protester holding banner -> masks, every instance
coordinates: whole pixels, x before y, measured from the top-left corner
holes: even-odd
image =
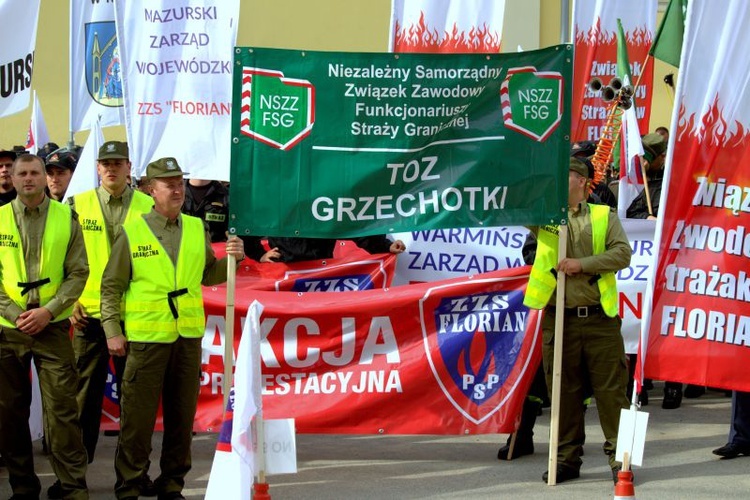
[[[101,325],[100,290],[102,275],[109,256],[112,243],[120,232],[123,223],[149,211],[153,203],[151,197],[133,190],[127,183],[131,168],[127,144],[119,141],[111,141],[103,144],[99,149],[97,159],[97,170],[101,183],[99,187],[76,195],[68,199],[68,203],[79,215],[83,222],[82,229],[83,239],[89,259],[90,273],[81,297],[74,307],[70,322],[74,325],[73,344],[79,377],[77,388],[77,397],[83,440],[88,456],[89,463],[93,462],[99,435],[103,397],[105,392],[110,356],[107,346],[106,337]],[[124,358],[112,357],[118,385],[124,370]],[[155,493],[148,477],[144,476],[140,494]],[[48,490],[48,498],[62,498],[58,483]]]
[[[4,205],[16,198],[16,192],[12,182],[11,173],[13,162],[17,156],[14,151],[0,150],[0,206]]]
[[[46,437],[52,466],[61,484],[63,496],[70,499],[87,499],[88,495],[85,477],[87,466],[85,449],[82,442],[75,396],[77,374],[74,368],[74,354],[69,338],[69,318],[73,305],[83,290],[88,274],[88,266],[80,226],[74,213],[67,206],[49,199],[44,192],[46,183],[43,159],[32,155],[22,155],[13,162],[12,178],[19,197],[0,208],[0,262],[3,278],[0,294],[0,423],[0,452],[6,461],[14,498],[38,498],[42,486],[34,471],[33,453],[29,424],[31,393],[30,366],[33,359],[38,371],[44,409]]]
[[[123,356],[128,352],[121,390],[121,430],[115,462],[116,476],[115,492],[118,499],[135,498],[140,494],[141,481],[148,468],[152,437],[160,399],[162,403],[164,434],[161,459],[161,475],[154,481],[160,499],[180,499],[186,473],[191,469],[191,441],[200,383],[202,341],[205,323],[201,286],[218,284],[226,280],[227,261],[215,259],[210,240],[200,219],[181,214],[185,193],[183,172],[174,158],[162,158],[147,165],[148,188],[154,200],[153,210],[124,224],[122,232],[117,236],[102,279],[101,296],[102,323],[111,355]],[[243,243],[239,238],[230,238],[225,250],[239,261],[244,258]],[[122,328],[120,303],[125,297],[124,324],[127,340]]]
[[[629,407],[626,395],[627,377],[627,363],[620,331],[621,320],[618,316],[618,296],[614,273],[630,264],[631,248],[617,215],[606,206],[586,203],[590,180],[587,165],[576,158],[570,158],[567,257],[558,263],[558,228],[553,226],[534,227],[539,243],[524,302],[527,307],[546,310],[543,321],[543,358],[548,387],[552,387],[552,363],[554,355],[555,305],[556,272],[564,272],[567,276],[565,295],[565,317],[560,405],[557,483],[579,478],[581,462],[581,447],[584,437],[583,413],[581,409],[586,381],[590,383],[596,400],[601,426],[606,440],[604,446],[615,482],[620,465],[615,460],[616,443],[621,409]],[[547,481],[547,472],[542,478]]]

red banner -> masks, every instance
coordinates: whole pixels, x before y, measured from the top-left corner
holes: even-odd
[[[636,113],[641,134],[648,132],[653,90],[653,58],[647,58],[653,37],[656,17],[656,0],[637,2],[627,0],[577,0],[575,4],[573,42],[575,46],[573,95],[572,102],[573,113],[571,126],[572,142],[585,141],[598,141],[607,118],[606,105],[599,92],[589,91],[588,84],[595,76],[606,86],[617,73],[617,18],[621,19],[624,27],[633,84],[640,80],[635,92]]]
[[[512,432],[526,392],[540,359],[539,311],[527,310],[522,304],[529,268],[525,267],[462,279],[377,290],[331,294],[283,293],[238,290],[236,333],[241,331],[240,318],[245,316],[248,303],[257,298],[263,305],[261,350],[265,418],[295,418],[298,431],[305,433],[342,433],[447,434]],[[217,429],[221,422],[224,321],[224,291],[217,288],[206,291],[207,334],[204,340],[204,379],[195,429]]]
[[[235,353],[239,342],[248,305],[257,298],[265,307],[261,322],[265,418],[295,418],[297,430],[304,433],[422,433],[441,434],[513,432],[530,382],[541,358],[540,313],[522,306],[529,268],[523,267],[464,278],[390,288],[381,286],[365,291],[332,293],[283,292],[263,291],[252,288],[258,281],[239,274],[236,289]],[[203,347],[201,390],[194,430],[218,431],[222,416],[226,286],[204,287],[206,325]],[[102,429],[115,429],[119,418],[116,388],[109,380],[105,396]],[[332,269],[347,269],[346,259],[331,259]],[[315,265],[308,263],[285,267],[297,269]],[[392,268],[392,256],[382,259]],[[302,278],[307,286],[311,281],[309,274]]]
[[[742,27],[750,23],[750,14],[744,2],[729,2],[722,10],[708,2],[690,2],[684,41],[677,92],[679,113],[673,120],[669,147],[657,236],[658,252],[645,360],[645,376],[660,379],[750,392],[750,378],[746,376],[750,358],[750,278],[747,273],[750,248],[750,62],[745,58],[735,58],[729,47],[748,46],[750,36]]]

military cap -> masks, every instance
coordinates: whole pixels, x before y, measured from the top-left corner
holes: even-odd
[[[189,173],[187,172],[183,172],[178,164],[177,159],[170,157],[165,157],[152,162],[147,165],[146,174],[147,179],[162,178],[181,176]]]
[[[97,161],[111,159],[123,159],[128,160],[129,158],[128,144],[120,141],[107,141],[99,148]]]
[[[570,163],[569,170],[575,171],[582,176],[589,179],[593,178],[593,166],[590,166],[590,162],[585,162],[578,158],[574,157],[570,157]]]
[[[652,161],[666,151],[667,144],[666,141],[662,135],[657,133],[652,133],[645,135],[642,139],[642,144],[644,151],[644,155],[647,161]]]

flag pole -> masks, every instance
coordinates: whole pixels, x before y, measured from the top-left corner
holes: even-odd
[[[266,481],[266,450],[262,391],[261,386],[253,389],[258,391],[257,404],[257,409],[255,417],[255,433],[257,468],[257,476],[258,480],[253,483],[253,500],[271,500],[271,496],[268,492],[270,487]],[[252,360],[254,373],[254,380],[261,381],[262,371],[261,367],[262,359],[259,348],[255,354],[256,358]],[[260,335],[260,328],[258,332]]]
[[[226,320],[225,326],[224,365],[224,372],[222,384],[223,392],[223,406],[226,410],[233,379],[234,351],[234,333],[236,270],[236,259],[234,255],[228,253],[227,258],[227,283],[226,306],[225,316]]]
[[[565,299],[566,273],[562,272],[557,272],[557,288],[555,312],[555,325],[554,348],[552,375],[551,400],[550,441],[548,463],[548,485],[555,485],[557,480],[556,476],[557,466],[557,451],[559,439],[559,427],[561,380],[563,344],[564,313]],[[568,225],[559,225],[558,262],[566,258]]]

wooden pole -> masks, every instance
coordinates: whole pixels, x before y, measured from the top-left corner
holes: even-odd
[[[224,373],[222,386],[223,390],[223,407],[226,411],[229,396],[233,381],[234,349],[235,290],[236,280],[236,258],[232,255],[227,255],[227,289],[225,319],[226,317],[224,345]]]
[[[557,458],[557,451],[559,439],[559,425],[561,380],[563,345],[563,336],[566,274],[558,271],[557,280],[554,349],[552,376],[551,403],[550,438],[548,466],[548,485],[556,485]],[[559,226],[558,262],[566,258],[568,225]]]

